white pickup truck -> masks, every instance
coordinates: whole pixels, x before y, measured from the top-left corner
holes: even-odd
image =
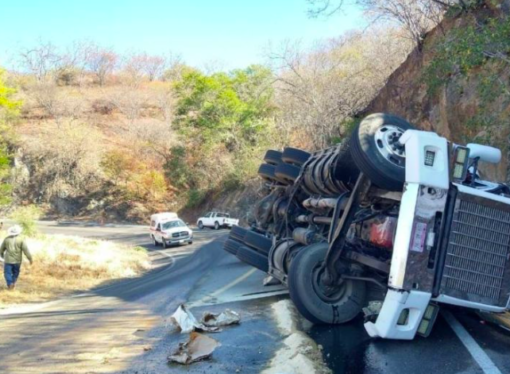
[[[238,225],[239,221],[240,220],[231,218],[230,217],[229,213],[212,212],[208,212],[205,216],[201,217],[197,220],[197,225],[199,229],[203,229],[205,227],[209,227],[213,228],[217,230],[223,227],[231,228],[233,226]]]

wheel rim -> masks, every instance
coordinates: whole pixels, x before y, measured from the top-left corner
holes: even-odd
[[[345,282],[342,282],[333,290],[323,284],[322,280],[324,272],[324,268],[321,262],[314,267],[312,271],[312,284],[314,291],[319,298],[323,301],[327,303],[334,304],[341,300],[344,296],[346,291],[346,286]]]
[[[397,126],[391,125],[384,125],[376,131],[374,138],[378,152],[389,162],[398,167],[405,168],[405,147],[399,143],[399,139],[405,131]]]

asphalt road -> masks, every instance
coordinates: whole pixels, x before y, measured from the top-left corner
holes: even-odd
[[[280,286],[262,287],[263,273],[251,269],[220,249],[228,231],[197,230],[194,244],[162,250],[148,243],[147,228],[139,226],[90,227],[71,224],[42,223],[41,227],[44,232],[86,236],[146,246],[153,261],[154,269],[141,277],[112,283],[98,288],[86,294],[13,311],[0,311],[0,373],[185,373],[258,373],[268,364],[283,339],[271,318],[270,305],[287,296]],[[313,326],[302,320],[302,327],[323,349],[324,360],[334,373],[443,373],[447,374],[510,373],[510,332],[481,321],[475,314],[453,309],[441,315],[430,338],[418,338],[411,342],[370,339],[364,331],[361,319],[344,326]],[[241,313],[241,326],[228,328],[212,336],[223,344],[210,360],[183,367],[167,364],[166,357],[177,343],[185,340],[185,336],[172,333],[166,320],[183,301],[190,305],[195,315],[200,316],[203,311],[221,311],[228,307]]]

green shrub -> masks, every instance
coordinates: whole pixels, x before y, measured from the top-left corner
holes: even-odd
[[[186,207],[191,208],[197,207],[203,200],[205,196],[205,194],[201,191],[195,189],[191,189],[188,193],[187,202]]]
[[[11,213],[10,218],[18,224],[23,228],[23,233],[28,236],[35,236],[38,232],[36,225],[36,221],[41,217],[42,213],[39,207],[32,205],[27,206],[19,207]]]

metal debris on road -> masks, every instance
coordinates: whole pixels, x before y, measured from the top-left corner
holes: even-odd
[[[175,352],[168,357],[168,361],[186,365],[188,365],[192,363],[210,358],[215,349],[221,345],[219,342],[205,335],[195,332],[190,332],[190,339],[184,343],[180,343]]]
[[[229,309],[225,310],[225,311],[218,314],[207,312],[204,313],[202,317],[201,322],[204,326],[209,327],[218,327],[231,325],[240,323],[240,317],[238,313]]]
[[[240,319],[239,314],[228,309],[222,313],[216,314],[208,312],[205,312],[200,322],[196,319],[192,313],[188,310],[184,304],[181,304],[170,318],[170,322],[182,333],[189,333],[193,331],[208,332],[217,332],[221,331],[220,327],[223,326],[231,325],[240,323]]]

